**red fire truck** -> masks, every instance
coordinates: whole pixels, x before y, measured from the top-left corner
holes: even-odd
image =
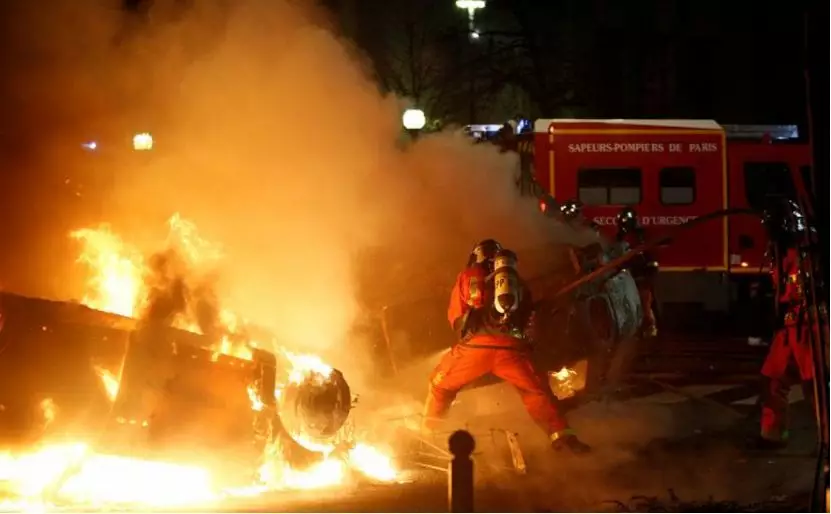
[[[596,222],[609,237],[615,235],[614,217],[623,205],[634,206],[648,239],[697,217],[722,209],[736,207],[761,207],[769,194],[793,194],[790,170],[797,167],[809,178],[811,157],[809,144],[797,141],[796,126],[726,126],[708,120],[536,120],[533,134],[520,136],[517,149],[533,167],[534,178],[541,188],[559,200],[577,198],[584,204],[586,216]],[[708,222],[684,232],[670,245],[659,250],[660,273],[656,286],[656,295],[662,307],[672,304],[697,305],[707,311],[729,311],[736,298],[736,284],[759,278],[767,239],[757,217],[735,216]]]

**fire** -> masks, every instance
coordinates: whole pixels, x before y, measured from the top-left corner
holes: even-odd
[[[107,370],[96,366],[94,369],[100,380],[109,400],[114,402],[119,392],[120,383],[119,379],[114,374]]]
[[[395,481],[398,477],[399,472],[395,467],[390,457],[376,448],[363,443],[359,443],[349,451],[349,461],[354,467],[364,474],[376,480],[387,482]]]
[[[148,283],[152,275],[147,258],[135,247],[129,244],[112,231],[111,226],[104,224],[97,228],[85,228],[71,232],[70,237],[81,244],[81,252],[77,260],[89,270],[87,290],[83,296],[82,303],[94,309],[129,317],[140,317],[148,304],[152,284]],[[199,270],[211,269],[221,261],[223,254],[219,246],[200,237],[196,225],[176,213],[168,221],[168,232],[164,247],[180,253],[188,267]],[[245,323],[231,311],[224,309],[219,312],[219,323],[223,329],[221,339],[214,344],[215,358],[222,354],[248,360],[252,358],[251,346],[238,342],[236,336],[244,330]],[[173,327],[196,333],[201,333],[198,323],[190,316],[178,315],[172,322]]]
[[[49,398],[46,398],[40,402],[40,409],[44,419],[45,425],[46,427],[53,422],[57,414],[57,407],[53,399]]]
[[[566,367],[562,367],[558,372],[552,372],[552,377],[559,381],[566,381],[570,379],[570,377],[576,374],[576,371],[573,370]]]
[[[278,444],[273,445],[267,450],[273,458],[259,468],[259,478],[269,489],[295,489],[304,490],[331,487],[345,484],[349,478],[350,472],[355,472],[368,478],[380,482],[395,482],[399,480],[400,473],[389,456],[380,450],[365,443],[356,443],[343,454],[336,455],[336,446],[317,444],[298,436],[297,441],[306,448],[323,453],[324,456],[322,460],[305,469],[294,469],[277,457],[280,449]]]
[[[266,459],[266,463],[260,468],[259,474],[262,482],[276,488],[309,489],[334,486],[346,483],[351,470],[378,482],[394,482],[399,480],[400,474],[391,457],[379,449],[363,442],[345,441],[344,446],[347,450],[339,452],[339,445],[316,442],[302,434],[290,434],[296,442],[307,449],[323,455],[323,460],[305,470],[296,470],[277,459]],[[324,380],[332,375],[334,368],[316,355],[294,353],[283,349],[282,353],[289,362],[290,368],[287,378],[287,383],[300,384],[310,375]],[[278,385],[275,395],[279,402],[283,385]],[[252,400],[252,408],[257,409],[261,403],[258,398]],[[275,445],[267,450],[273,453],[279,452],[279,446]]]
[[[549,372],[550,379],[550,383],[552,390],[559,399],[567,398],[576,394],[572,382],[572,378],[578,373],[574,370],[563,366],[558,372]]]
[[[289,361],[291,365],[288,378],[288,382],[297,384],[302,383],[306,376],[313,373],[319,374],[324,378],[329,377],[334,369],[317,356],[308,354],[295,354],[283,349],[283,353]]]
[[[77,260],[92,270],[87,293],[81,302],[92,308],[129,317],[135,316],[137,304],[145,291],[143,283],[144,264],[143,257],[125,244],[116,234],[112,233],[109,226],[105,225],[97,229],[83,229],[71,232],[70,237],[81,242],[83,246],[83,251]]]
[[[557,398],[561,400],[574,396],[579,391],[585,388],[588,364],[586,360],[580,360],[572,367],[564,367],[556,372],[549,372],[549,384],[552,391]]]
[[[301,434],[290,434],[297,443],[321,456],[317,462],[302,469],[296,469],[286,462],[276,439],[265,446],[262,464],[258,471],[259,483],[238,491],[216,491],[210,470],[199,468],[95,453],[82,443],[46,446],[22,455],[0,454],[0,492],[6,484],[22,502],[17,507],[39,505],[55,502],[69,502],[76,505],[133,504],[153,506],[191,504],[214,501],[224,495],[256,495],[265,490],[308,489],[341,486],[359,475],[380,482],[393,482],[399,479],[399,472],[388,454],[368,444],[354,440],[351,433],[330,444],[315,442]],[[82,244],[78,261],[88,269],[89,278],[82,302],[91,308],[135,318],[141,317],[152,291],[151,260],[104,225],[96,229],[83,229],[72,232],[70,236]],[[167,248],[175,248],[189,266],[211,269],[222,257],[221,248],[201,238],[195,225],[176,214],[168,222]],[[223,333],[212,348],[215,359],[223,354],[245,359],[252,359],[252,349],[261,346],[245,336],[247,322],[230,310],[220,308],[217,319]],[[325,380],[333,374],[333,368],[318,356],[281,350],[289,369],[276,385],[275,397],[279,400],[283,388],[290,384],[302,384],[310,375]],[[113,402],[119,393],[119,376],[97,365],[94,369],[108,398]],[[267,408],[253,383],[247,391],[252,411],[260,412]],[[179,315],[172,323],[177,328],[199,333],[199,326],[194,319]],[[48,423],[55,417],[54,404],[41,407]]]
[[[254,384],[250,384],[247,389],[248,396],[251,403],[251,407],[254,411],[258,412],[262,411],[265,407],[265,405],[258,393]]]
[[[107,504],[136,504],[153,506],[194,504],[213,500],[218,496],[212,487],[210,473],[200,468],[93,453],[87,445],[82,443],[50,444],[26,454],[0,453],[0,485],[4,491],[18,499],[0,503],[0,511],[22,511],[43,510],[54,504],[68,504],[100,507]]]
[[[269,489],[280,490],[285,489],[308,490],[336,486],[344,483],[347,473],[346,463],[342,459],[332,458],[328,455],[321,461],[305,469],[294,469],[280,458],[280,445],[276,442],[267,448],[266,453],[268,458],[258,471],[259,480]]]

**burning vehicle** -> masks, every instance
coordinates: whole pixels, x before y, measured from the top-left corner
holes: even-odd
[[[12,510],[45,503],[84,505],[115,504],[163,505],[208,502],[227,496],[256,494],[275,489],[307,489],[340,485],[354,478],[385,482],[399,481],[401,475],[386,452],[362,441],[352,422],[353,393],[344,374],[314,355],[303,354],[275,341],[269,332],[220,307],[207,271],[222,252],[199,237],[195,226],[176,215],[171,218],[167,248],[148,257],[134,250],[105,226],[71,233],[83,248],[79,261],[90,271],[87,292],[80,301],[52,301],[0,293],[0,373],[4,386],[0,392],[0,436],[5,452],[0,454],[0,496]],[[632,335],[639,318],[637,294],[626,272],[611,271],[564,297],[554,294],[578,275],[589,272],[609,259],[594,245],[581,249],[585,261],[581,270],[562,271],[563,245],[519,253],[530,271],[529,282],[540,311],[538,363],[549,371],[553,391],[561,397],[573,396],[576,389],[590,390],[610,366],[607,356]],[[430,274],[437,282],[396,299],[381,294],[403,277],[392,268],[386,277],[377,268],[370,280],[360,280],[365,316],[354,329],[375,347],[375,362],[395,374],[398,366],[450,346],[454,342],[445,322],[446,285],[440,272]],[[587,336],[573,327],[608,329]],[[435,262],[435,270],[454,268]],[[580,359],[589,366],[574,366]]]
[[[268,332],[216,307],[215,298],[199,289],[198,280],[181,274],[183,259],[191,266],[202,243],[188,223],[176,216],[170,222],[178,252],[165,251],[145,262],[118,245],[113,234],[104,228],[73,233],[84,245],[83,261],[93,270],[89,294],[80,302],[53,301],[0,293],[0,443],[0,507],[17,511],[33,505],[135,503],[142,505],[190,504],[278,489],[306,489],[339,485],[353,476],[374,481],[395,481],[399,473],[386,453],[356,439],[350,416],[354,398],[344,375],[315,355],[296,353],[274,343]]]

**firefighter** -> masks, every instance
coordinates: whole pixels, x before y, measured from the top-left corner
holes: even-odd
[[[592,229],[595,233],[599,233],[599,225],[593,221],[587,220],[583,213],[583,205],[579,200],[571,199],[565,202],[560,206],[560,210],[563,220],[575,228],[584,227]]]
[[[763,377],[761,424],[760,438],[756,441],[759,449],[779,449],[786,446],[788,437],[787,420],[790,388],[801,380],[805,399],[812,399],[813,359],[810,341],[808,313],[802,285],[802,267],[798,246],[799,238],[805,228],[798,206],[789,201],[765,212],[765,222],[771,237],[773,260],[771,275],[778,305],[777,327],[767,356],[761,370]]]
[[[636,282],[644,315],[641,333],[646,337],[655,337],[657,333],[657,327],[654,309],[654,277],[658,269],[658,262],[646,252],[630,261],[628,268]],[[616,239],[623,253],[634,247],[642,245],[645,241],[643,230],[639,224],[635,210],[630,207],[624,207],[616,216],[615,220],[617,228]]]
[[[570,199],[561,204],[559,208],[561,217],[564,222],[576,230],[583,228],[590,228],[599,239],[600,236],[599,225],[592,221],[588,221],[583,214],[583,204],[578,200],[574,199]],[[585,271],[582,266],[579,247],[571,246],[568,249],[568,254],[574,273],[578,275]]]
[[[516,258],[513,253],[502,249],[499,243],[493,240],[485,240],[476,245],[470,255],[466,269],[461,272],[452,291],[448,308],[448,319],[459,340],[442,359],[431,374],[424,416],[424,431],[430,433],[446,414],[458,391],[475,380],[489,373],[509,382],[517,389],[527,410],[534,421],[546,431],[555,450],[580,454],[590,452],[590,447],[579,440],[558,411],[556,401],[546,379],[535,370],[530,354],[532,348],[530,334],[533,324],[533,307],[529,292],[515,271]]]
[[[560,205],[560,211],[564,220],[569,223],[579,222],[583,220],[582,211],[582,204],[579,200],[569,199]]]

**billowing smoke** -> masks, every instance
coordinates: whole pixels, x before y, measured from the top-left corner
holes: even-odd
[[[350,350],[343,338],[366,298],[402,298],[448,287],[474,242],[491,236],[520,251],[574,236],[538,214],[534,200],[520,197],[514,185],[517,158],[450,132],[423,137],[416,144],[402,144],[399,116],[407,100],[383,96],[370,78],[365,60],[327,26],[324,13],[311,5],[285,0],[210,1],[193,3],[180,9],[177,1],[155,1],[142,16],[117,13],[87,2],[56,1],[73,30],[52,22],[52,33],[36,38],[41,52],[63,62],[59,76],[64,100],[53,99],[49,105],[69,120],[82,118],[86,104],[105,127],[104,132],[122,134],[125,143],[133,130],[150,130],[156,139],[153,152],[109,154],[95,193],[85,193],[102,218],[131,240],[148,239],[174,211],[195,222],[206,239],[221,242],[225,253],[221,273],[228,290],[222,304],[271,329],[281,338],[320,351]],[[54,20],[55,12],[39,7],[28,16]],[[43,60],[40,79],[48,82],[52,63]],[[81,139],[68,127],[57,132],[65,140]],[[167,310],[181,307],[176,296],[169,298]],[[158,261],[167,277],[171,260]],[[76,160],[71,167],[84,171],[86,161]]]
[[[220,306],[216,291],[214,277],[200,275],[194,272],[192,265],[175,249],[171,248],[152,255],[149,260],[146,278],[147,298],[138,317],[171,326],[176,324],[178,320],[192,320],[200,332],[212,340],[218,341],[223,334],[223,329],[220,319]]]

